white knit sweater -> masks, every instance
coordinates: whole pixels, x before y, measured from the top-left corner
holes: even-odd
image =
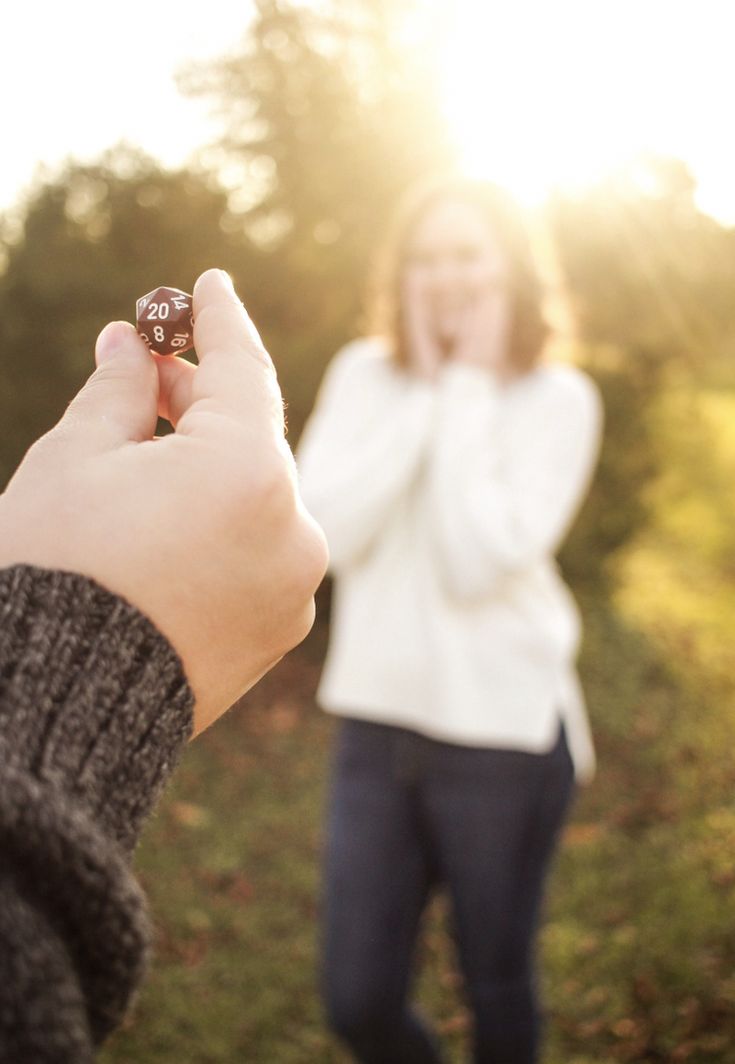
[[[407,727],[434,738],[466,745],[545,752],[553,745],[563,718],[578,778],[591,777],[595,756],[574,663],[581,633],[577,610],[553,559],[585,494],[598,453],[602,410],[595,386],[572,366],[544,365],[505,386],[482,369],[448,363],[436,384],[420,381],[395,366],[380,339],[362,339],[343,348],[329,368],[297,453],[304,502],[327,534],[335,583],[330,646],[319,690],[319,702],[331,712]]]

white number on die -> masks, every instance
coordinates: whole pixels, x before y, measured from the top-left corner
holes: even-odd
[[[153,329],[154,337],[157,342],[162,342],[165,338],[165,332],[162,326],[156,325]]]
[[[168,303],[158,303],[152,302],[149,307],[146,320],[156,320],[154,319],[164,320],[169,317],[170,307]]]

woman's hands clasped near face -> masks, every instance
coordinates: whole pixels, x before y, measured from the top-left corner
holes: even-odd
[[[282,399],[273,366],[226,273],[212,269],[201,276],[194,289],[194,336],[200,364],[152,355],[131,325],[116,321],[103,330],[97,344],[97,370],[70,405],[60,422],[31,448],[0,500],[0,566],[22,563],[83,573],[121,596],[147,614],[178,651],[195,696],[195,733],[211,723],[309,632],[314,616],[313,594],[324,573],[328,556],[323,535],[300,503],[292,455],[284,439]],[[175,425],[172,435],[153,439],[158,414]]]
[[[433,380],[444,361],[454,361],[485,368],[503,377],[507,372],[506,357],[510,310],[507,292],[505,261],[501,251],[479,210],[460,200],[447,200],[436,203],[421,220],[413,236],[404,270],[403,287],[403,315],[411,370],[423,378]]]

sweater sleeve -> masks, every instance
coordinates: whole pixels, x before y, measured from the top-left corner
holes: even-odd
[[[392,368],[376,343],[364,340],[349,345],[336,356],[325,376],[313,413],[305,429],[297,451],[302,497],[309,511],[323,528],[329,545],[332,572],[339,572],[370,547],[400,496],[415,478],[427,449],[432,427],[434,388]]]
[[[177,655],[162,635],[138,610],[92,581],[76,574],[16,566],[0,572],[0,1062],[31,1061],[35,1064],[84,1064],[92,1059],[94,1047],[120,1022],[143,972],[150,938],[145,901],[129,867],[130,855],[144,822],[191,731],[193,698]]]
[[[504,437],[501,390],[489,373],[479,368],[449,365],[442,375],[435,435],[429,470],[429,491],[431,522],[438,562],[449,592],[459,599],[473,600],[491,593],[500,580],[556,553],[586,493],[597,457],[601,428],[601,406],[597,390],[587,377],[568,366],[548,369],[543,384],[523,405],[522,424],[514,433],[512,447]]]

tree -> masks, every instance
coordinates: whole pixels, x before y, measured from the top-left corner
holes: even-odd
[[[233,205],[242,209],[242,229],[268,253],[264,265],[269,295],[263,319],[274,326],[292,417],[298,426],[310,407],[319,373],[334,350],[356,327],[368,261],[398,195],[418,176],[450,164],[451,151],[431,71],[431,50],[406,41],[416,4],[407,0],[333,0],[307,7],[276,0],[257,0],[255,17],[240,51],[232,57],[190,71],[183,81],[187,91],[215,99],[225,129],[221,141],[204,158],[230,178]],[[247,302],[249,280],[238,277]]]
[[[695,185],[685,166],[675,159],[647,158],[628,170],[615,174],[577,199],[557,197],[551,205],[550,215],[560,261],[577,320],[584,364],[601,388],[606,410],[606,431],[600,467],[588,502],[562,557],[565,569],[574,579],[599,581],[607,558],[607,575],[618,551],[631,541],[649,520],[648,488],[658,474],[664,445],[656,412],[659,395],[673,382],[701,380],[728,352],[731,362],[735,343],[735,312],[731,295],[735,288],[735,235],[698,210],[694,199]]]
[[[98,330],[111,318],[133,320],[136,297],[164,282],[188,289],[199,272],[212,264],[242,271],[249,246],[225,231],[227,212],[226,194],[206,175],[184,172],[165,172],[144,155],[120,147],[92,166],[69,165],[55,180],[39,187],[24,206],[21,232],[5,239],[5,268],[0,278],[0,339],[3,355],[0,377],[2,401],[0,424],[0,478],[3,482],[29,444],[56,421],[68,401],[93,368],[92,349]]]

